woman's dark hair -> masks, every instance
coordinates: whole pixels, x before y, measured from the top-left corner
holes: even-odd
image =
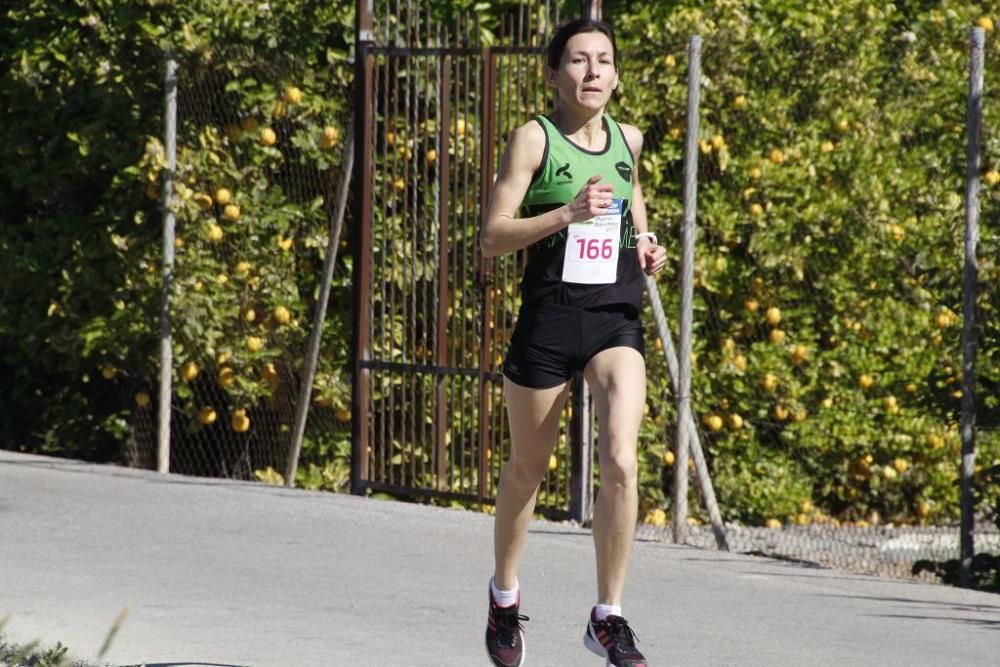
[[[613,30],[606,22],[580,18],[566,23],[559,27],[546,48],[546,65],[552,69],[558,69],[568,41],[577,34],[591,32],[599,32],[608,37],[612,45],[613,64],[617,69],[617,47]]]

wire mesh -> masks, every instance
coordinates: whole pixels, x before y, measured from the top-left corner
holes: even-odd
[[[699,138],[699,234],[696,264],[693,406],[733,550],[779,555],[872,573],[908,575],[918,559],[957,558],[963,220],[968,23],[935,11],[883,22],[885,9],[869,8],[875,17],[851,6],[835,20],[837,39],[812,29],[808,16],[763,9],[729,15],[680,9],[672,13],[670,27],[624,52],[617,113],[647,130],[642,175],[653,227],[665,239],[678,239],[683,134],[684,40],[691,31],[704,33],[702,134]],[[981,205],[977,450],[980,496],[977,542],[983,550],[997,550],[993,514],[996,492],[987,475],[1000,460],[995,411],[995,310],[996,198],[997,103],[987,92],[998,68],[996,39],[987,41]],[[666,538],[672,456],[661,443],[673,440],[671,401],[651,396],[654,426],[645,458],[655,491],[642,487],[644,534]],[[715,545],[699,503],[693,502],[691,545]],[[677,291],[669,270],[659,289],[669,312],[676,313]],[[666,390],[663,366],[651,363],[651,392]],[[677,251],[672,252],[673,271],[679,273]]]
[[[276,481],[287,457],[294,404],[301,384],[299,366],[315,296],[316,274],[327,241],[337,169],[348,88],[332,71],[297,62],[266,59],[247,49],[234,48],[205,58],[180,60],[178,89],[178,160],[173,207],[177,217],[175,288],[170,297],[175,366],[172,403],[171,470],[178,473]],[[340,373],[345,361],[334,353],[321,360],[315,384],[317,422],[336,432],[336,421],[344,421],[349,393]],[[146,465],[156,445],[144,428],[137,435],[135,464]],[[326,329],[341,336],[348,318],[340,308],[331,318]],[[338,280],[342,287],[347,275],[341,270]]]

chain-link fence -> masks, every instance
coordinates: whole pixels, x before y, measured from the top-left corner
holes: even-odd
[[[247,49],[230,49],[207,59],[182,59],[178,64],[177,167],[172,180],[174,195],[171,206],[177,220],[175,263],[169,307],[174,359],[169,469],[180,473],[277,481],[288,457],[295,403],[301,388],[301,367],[334,207],[344,129],[350,108],[348,79],[341,69],[266,59]],[[319,361],[303,472],[316,485],[342,486],[346,481],[351,393],[344,372],[347,357],[341,346],[331,346]],[[349,330],[349,272],[341,265],[335,272],[331,299],[342,307],[332,309],[323,331],[327,337],[344,337]],[[151,425],[154,407],[150,404],[137,413],[133,463],[152,467],[157,444]]]
[[[852,41],[826,35],[802,16],[783,30],[756,34],[742,15],[714,19],[704,41],[694,317],[693,410],[732,550],[781,556],[867,572],[906,576],[920,559],[942,562],[958,556],[961,343],[967,32],[953,17],[929,13],[904,17],[889,31],[864,32],[865,14],[845,14],[838,29]],[[178,167],[175,175],[178,234],[173,313],[175,352],[172,471],[281,481],[301,367],[332,210],[345,123],[353,98],[344,69],[218,53],[212,60],[180,61]],[[481,382],[497,380],[502,351],[518,308],[516,284],[523,259],[512,255],[493,264],[491,282],[483,283],[475,234],[489,188],[478,170],[499,159],[506,133],[544,107],[545,90],[522,85],[540,78],[538,54],[493,55],[494,134],[482,134],[484,70],[459,57],[483,48],[482,35],[503,45],[525,29],[536,51],[547,28],[510,11],[494,33],[472,20],[459,24],[473,40],[449,42],[390,3],[383,7],[387,42],[401,49],[439,47],[411,74],[390,48],[378,54],[372,138],[383,229],[371,238],[378,285],[370,340],[385,362],[371,388],[367,474],[389,490],[425,485],[453,498],[470,494],[489,502],[506,452],[503,408],[496,385],[484,392]],[[610,112],[645,131],[641,171],[651,226],[666,243],[672,264],[657,281],[671,327],[676,332],[683,169],[687,36],[706,28],[705,17],[684,9],[661,31],[657,17],[634,15],[619,30],[621,82]],[[984,106],[981,207],[977,442],[980,496],[977,549],[996,549],[987,472],[1000,462],[996,385],[997,231],[997,103],[987,95]],[[348,346],[340,343],[321,353],[298,483],[315,488],[343,489],[347,483],[351,409]],[[662,349],[649,317],[649,399],[641,434],[641,538],[662,539],[670,519],[676,412]],[[539,502],[544,510],[564,511],[571,491],[569,429],[573,411],[567,406],[563,433]],[[350,254],[338,263],[324,341],[350,339]],[[147,396],[134,421],[134,463],[153,466],[153,408]],[[689,545],[712,546],[706,514],[694,488]],[[1000,71],[996,39],[986,40],[986,81]],[[448,251],[443,275],[436,254],[444,228]],[[450,186],[442,192],[437,170],[447,170]],[[432,58],[447,55],[447,74]],[[485,419],[490,440],[476,435]],[[441,95],[444,75],[454,87]]]

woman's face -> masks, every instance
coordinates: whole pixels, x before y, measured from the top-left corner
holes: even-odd
[[[613,46],[609,38],[601,32],[586,32],[576,34],[567,41],[558,70],[547,70],[549,84],[555,87],[562,101],[584,109],[598,111],[606,106],[618,81],[618,76],[614,64]]]

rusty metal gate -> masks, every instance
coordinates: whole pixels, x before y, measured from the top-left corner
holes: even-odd
[[[352,491],[381,491],[419,497],[492,503],[508,444],[499,370],[519,304],[519,280],[524,261],[521,254],[488,260],[479,252],[478,233],[502,149],[511,130],[547,108],[550,97],[543,80],[543,48],[558,11],[549,0],[515,5],[497,20],[499,30],[489,30],[479,16],[458,18],[445,27],[425,8],[409,3],[388,8],[378,17],[359,15],[359,45],[357,55],[358,175],[355,181],[354,285],[355,311]],[[589,430],[586,404],[577,390],[566,411],[550,471],[539,492],[538,512],[551,516],[587,517],[591,456],[581,456],[580,438]]]

